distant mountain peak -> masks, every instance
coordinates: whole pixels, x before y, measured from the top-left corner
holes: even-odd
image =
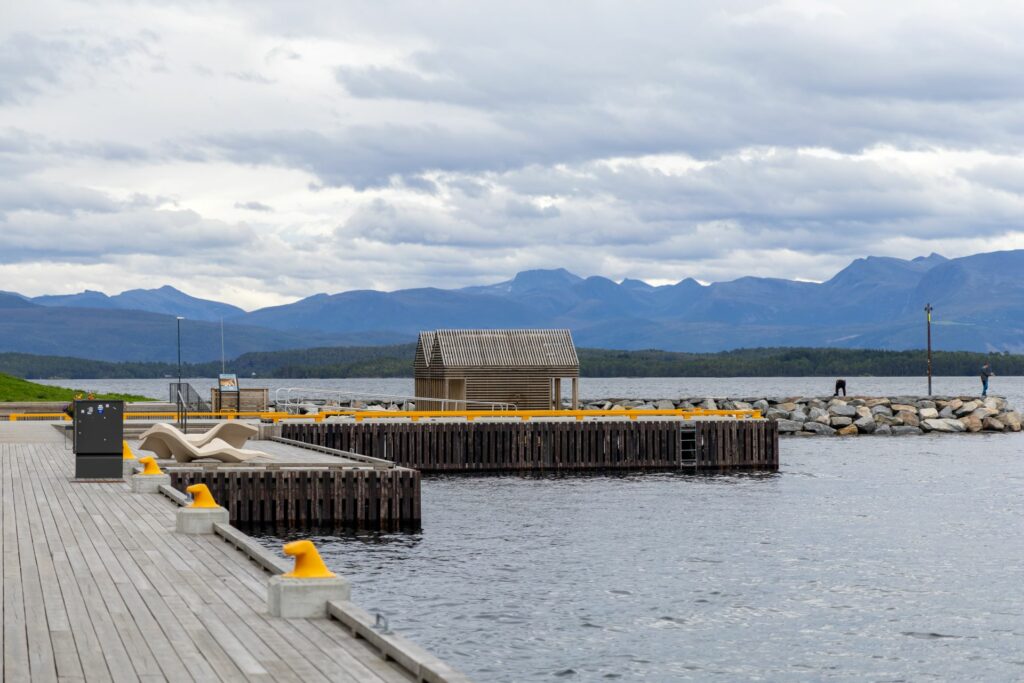
[[[645,281],[637,279],[626,278],[621,281],[620,286],[627,289],[643,291],[655,289],[654,287]]]
[[[525,291],[550,287],[571,286],[583,281],[583,279],[564,268],[556,269],[537,269],[522,271],[516,274],[511,283],[511,291]]]

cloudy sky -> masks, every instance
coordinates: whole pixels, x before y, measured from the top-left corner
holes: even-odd
[[[579,274],[673,282],[688,276],[712,282],[749,274],[821,280],[861,255],[958,255],[1024,246],[1024,10],[1020,2],[600,2],[388,2],[271,2],[11,0],[0,5],[0,289],[36,294],[170,285],[251,308],[355,288],[449,287],[496,282],[527,268],[566,267]]]

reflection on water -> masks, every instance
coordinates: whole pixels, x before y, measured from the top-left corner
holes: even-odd
[[[864,680],[1017,680],[1024,677],[1024,598],[1020,589],[1023,462],[1020,435],[964,436],[785,440],[782,472],[778,475],[703,477],[662,474],[604,477],[438,477],[423,480],[423,530],[418,533],[350,533],[315,538],[330,566],[352,580],[354,601],[371,611],[385,614],[393,627],[481,681],[566,680]],[[283,539],[264,536],[269,547]]]

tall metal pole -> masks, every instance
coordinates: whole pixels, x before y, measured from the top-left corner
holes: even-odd
[[[924,309],[926,313],[927,343],[927,366],[928,388],[928,395],[932,396],[932,354],[931,331],[931,316],[933,309],[929,302]]]
[[[180,393],[180,386],[182,378],[181,375],[181,343],[180,324],[184,317],[178,316],[177,319],[177,364],[178,386],[178,390]]]

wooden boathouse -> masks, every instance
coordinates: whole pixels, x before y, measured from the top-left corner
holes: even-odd
[[[578,408],[579,361],[569,330],[533,329],[460,330],[443,329],[420,333],[414,359],[415,389],[418,408],[422,410],[466,410],[497,403],[506,404],[521,410],[545,410],[561,407],[562,379],[571,381],[571,408]]]

